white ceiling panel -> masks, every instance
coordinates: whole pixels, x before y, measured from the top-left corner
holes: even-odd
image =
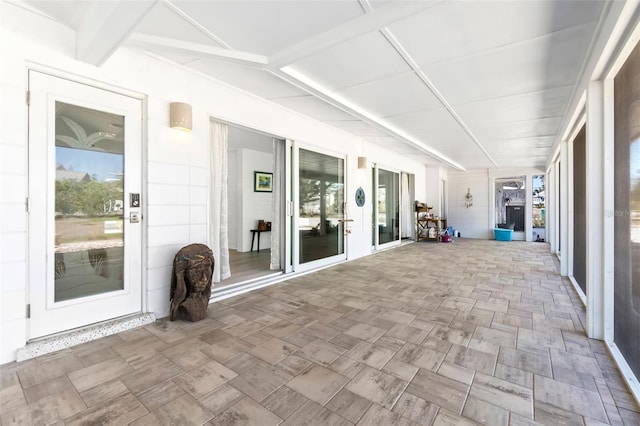
[[[330,29],[364,13],[357,0],[335,1],[309,0],[305,1],[231,1],[172,0],[172,3],[189,15],[197,19],[200,24],[219,37],[234,49],[256,53],[268,56],[294,43]]]
[[[377,80],[411,70],[408,66],[397,54],[393,48],[381,34],[376,31],[349,40],[297,62],[293,68],[314,80],[327,89],[333,91],[347,87]]]
[[[559,130],[562,118],[561,116],[533,120],[518,121],[506,123],[493,123],[475,124],[473,130],[475,135],[482,141],[488,142],[494,140],[509,139],[526,138],[535,137],[536,135],[549,136],[555,136]]]
[[[418,2],[379,0],[160,0],[150,9],[135,8],[134,0],[111,2],[99,0],[28,1],[15,3],[27,10],[34,8],[76,31],[79,46],[97,46],[110,53],[124,45],[180,64],[366,140],[431,165],[438,163],[432,156],[442,155],[440,163],[461,169],[504,167],[538,167],[544,164],[558,138],[572,96],[580,96],[584,87],[577,87],[596,28],[608,28],[603,22],[614,8],[604,8],[605,0],[426,1]],[[103,27],[91,26],[102,10],[111,12]],[[93,65],[89,54],[77,58]]]
[[[517,44],[446,62],[435,64],[421,64],[426,73],[438,89],[452,105],[463,103],[543,90],[572,84],[579,70],[593,30],[592,25],[584,25]]]
[[[355,120],[341,121],[325,121],[326,124],[336,127],[358,136],[363,136],[367,137],[374,136],[380,136],[384,137],[389,134],[363,121],[353,119]]]
[[[354,86],[335,92],[340,96],[348,99],[355,104],[378,117],[393,116],[433,108],[437,108],[441,106],[440,102],[413,72],[408,72]]]
[[[300,89],[285,82],[281,79],[265,70],[235,64],[212,60],[200,60],[189,65],[190,67],[246,91],[250,92],[267,99],[271,99],[286,98],[300,96],[307,96],[308,93]]]
[[[353,119],[353,117],[345,112],[311,95],[304,96],[299,96],[295,97],[274,99],[275,102],[285,107],[302,114],[307,115],[321,121],[348,121]]]
[[[568,28],[596,21],[604,2],[579,0],[567,1],[540,1],[446,1],[413,17],[389,26],[392,32],[419,63],[426,65],[446,61],[538,37]]]
[[[465,131],[446,109],[440,108],[414,112],[385,118],[385,121],[391,123],[396,127],[401,128],[414,135],[421,135],[431,140],[440,138],[445,136],[464,137],[471,141]]]
[[[534,120],[549,117],[555,117],[563,114],[572,91],[572,86],[568,85],[563,87],[505,97],[470,103],[455,106],[455,110],[467,124],[473,128],[477,125],[482,126],[519,121]]]

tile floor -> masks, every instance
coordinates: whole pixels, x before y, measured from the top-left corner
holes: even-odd
[[[602,342],[586,338],[584,331],[584,309],[567,280],[558,275],[557,259],[548,253],[547,244],[469,240],[462,239],[451,244],[415,243],[359,259],[211,305],[208,318],[196,323],[158,321],[153,324],[18,364],[1,366],[0,415],[1,424],[119,424],[149,425],[170,424],[247,425],[449,425],[457,424],[520,425],[544,424],[599,425],[640,425],[640,409],[629,394]]]

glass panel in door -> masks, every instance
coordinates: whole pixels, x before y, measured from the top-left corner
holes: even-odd
[[[306,150],[299,149],[299,216],[298,220],[299,238],[299,264],[326,258],[344,253],[344,163],[343,159]]]
[[[124,289],[124,230],[123,223],[124,201],[124,116],[99,111],[57,101],[55,107],[55,199],[54,226],[55,230],[54,251],[54,303]]]
[[[381,169],[378,169],[377,192],[377,212],[378,234],[378,244],[384,244],[400,240],[400,227],[399,223],[400,211],[399,182],[399,174]]]

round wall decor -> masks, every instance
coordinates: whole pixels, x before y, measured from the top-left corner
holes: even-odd
[[[361,186],[356,190],[355,195],[356,206],[361,207],[365,204],[365,193]]]

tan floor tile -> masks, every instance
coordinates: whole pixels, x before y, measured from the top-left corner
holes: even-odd
[[[203,424],[212,418],[213,414],[204,409],[192,396],[186,394],[165,403],[152,411],[159,425],[172,425]]]
[[[328,369],[321,366],[315,365],[299,375],[295,377],[287,383],[287,386],[306,397],[322,405],[323,405],[337,393],[349,379]]]
[[[405,392],[394,406],[392,411],[418,424],[425,425],[431,425],[439,409],[437,405],[431,403],[408,392]]]
[[[584,425],[584,420],[582,416],[578,414],[564,410],[556,406],[536,401],[535,408],[535,420],[543,424],[550,425],[557,425],[579,426]]]
[[[128,388],[119,380],[114,380],[109,382],[103,383],[96,386],[85,391],[80,394],[87,407],[91,407],[125,394],[129,392]]]
[[[363,341],[349,350],[343,355],[356,361],[362,362],[374,368],[380,369],[395,355],[395,351],[375,345]]]
[[[518,368],[509,366],[504,364],[498,363],[495,370],[494,375],[496,377],[527,388],[533,388],[533,373],[522,370]]]
[[[231,359],[246,351],[250,350],[253,347],[234,338],[230,339],[226,339],[216,343],[199,348],[200,351],[211,358],[222,363]]]
[[[397,310],[388,310],[379,316],[380,319],[392,321],[392,322],[407,325],[416,318],[416,315]]]
[[[297,351],[296,355],[300,356],[319,364],[326,366],[332,363],[346,351],[345,349],[337,345],[321,340],[315,340]]]
[[[138,370],[132,373],[127,373],[120,376],[122,381],[133,394],[138,394],[159,384],[167,380],[177,376],[185,372],[179,366],[166,359],[164,361],[151,365],[147,368]]]
[[[416,344],[420,344],[426,337],[429,333],[430,330],[426,330],[408,325],[404,324],[397,324],[387,331],[386,336],[390,336],[402,340]]]
[[[469,342],[474,331],[466,331],[448,327],[441,325],[436,325],[430,333],[429,337],[440,340],[464,346],[468,345]]]
[[[494,371],[497,359],[497,354],[493,354],[477,350],[454,344],[445,358],[447,362],[478,371],[487,374],[492,375]]]
[[[392,358],[386,363],[382,369],[385,372],[393,375],[407,382],[411,381],[419,369],[419,367],[412,365],[396,359]]]
[[[474,426],[478,424],[473,421],[459,415],[449,412],[446,410],[440,410],[437,415],[432,424],[434,426]]]
[[[313,401],[308,401],[281,424],[283,426],[318,425],[345,426],[352,425],[348,421],[334,413],[330,410],[320,405]]]
[[[188,371],[195,368],[207,363],[212,359],[198,350],[193,352],[187,353],[174,358],[174,362],[184,370]]]
[[[459,365],[451,364],[447,362],[443,362],[438,369],[437,372],[440,375],[468,385],[471,385],[473,378],[475,374],[475,370],[463,367]]]
[[[508,348],[502,348],[498,357],[498,362],[510,366],[515,367],[528,372],[548,377],[552,377],[552,373],[550,357],[549,355],[541,355],[520,350]]]
[[[361,426],[387,426],[391,425],[398,426],[410,426],[416,424],[407,419],[377,404],[373,404],[356,425]]]
[[[210,393],[199,399],[199,403],[209,412],[216,416],[233,405],[241,399],[245,397],[245,395],[229,384],[225,384],[220,386]]]
[[[365,340],[371,343],[375,342],[378,338],[385,334],[386,330],[376,327],[365,324],[359,323],[344,332],[344,334],[364,340]]]
[[[259,345],[248,351],[248,353],[271,364],[276,364],[299,349],[297,346],[277,338],[272,338],[267,341]]]
[[[257,401],[260,401],[269,395],[278,388],[290,380],[293,377],[278,367],[270,365],[263,366],[259,365],[251,368],[231,380],[229,384]]]
[[[248,426],[259,425],[263,426],[277,425],[283,420],[279,417],[249,398],[244,398],[214,418],[209,424],[213,426],[220,426],[235,425],[240,426],[244,425]]]
[[[533,390],[507,381],[486,375],[481,373],[477,373],[473,381],[469,395],[481,400],[513,412],[520,414],[521,416],[533,419]]]
[[[386,408],[391,409],[406,387],[407,382],[396,377],[367,366],[351,381],[347,384],[346,389],[361,396]]]
[[[6,402],[11,400],[16,397],[21,397],[23,394],[27,402],[32,403],[37,401],[43,398],[57,393],[69,387],[73,386],[71,382],[66,375],[64,375],[33,386],[24,388],[24,394],[18,382],[14,385],[0,389],[0,400],[4,406]],[[16,393],[13,395],[10,393]]]
[[[95,365],[70,372],[68,376],[71,381],[77,390],[81,392],[98,385],[109,381],[124,374],[129,374],[133,372],[132,367],[120,358],[114,358]]]
[[[350,422],[355,423],[359,420],[371,405],[372,402],[353,393],[345,389],[341,389],[325,406]]]
[[[567,384],[541,376],[534,376],[535,395],[536,401],[538,401],[561,408],[561,409],[572,412],[600,421],[607,422],[607,417],[604,408],[598,393]]]
[[[146,408],[152,411],[174,399],[175,399],[185,394],[185,391],[174,383],[174,382],[170,380],[161,383],[151,388],[137,396],[138,400],[144,404]]]
[[[262,405],[281,418],[286,419],[309,400],[305,397],[286,386],[282,386],[266,398],[260,402]]]
[[[129,393],[109,401],[105,403],[80,412],[70,417],[64,419],[65,425],[106,424],[126,424],[139,418],[147,414],[148,410],[131,394]]]
[[[437,370],[445,358],[446,354],[429,348],[424,346],[415,345],[408,343],[394,356],[394,359],[428,370],[435,371]]]
[[[182,374],[173,378],[173,382],[197,399],[207,394],[216,388],[237,376],[237,374],[223,365],[215,361],[211,361],[200,367]]]
[[[495,426],[505,425],[503,426],[509,425],[509,412],[506,410],[471,396],[470,395],[465,404],[462,414],[463,416],[471,419],[481,424]]]
[[[469,386],[463,383],[448,378],[426,370],[420,370],[416,375],[408,386],[406,391],[431,403],[456,413],[461,413],[464,402]]]
[[[299,374],[310,366],[312,362],[306,359],[296,355],[292,355],[279,362],[277,365],[280,369],[291,376],[295,376]]]

